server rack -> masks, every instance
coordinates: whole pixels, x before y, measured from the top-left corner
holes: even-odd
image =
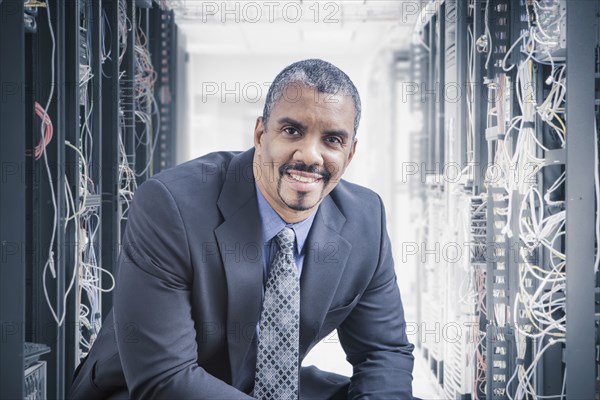
[[[418,93],[424,104],[412,104],[422,111],[425,141],[415,145],[425,172],[421,189],[412,189],[421,195],[425,222],[424,251],[430,251],[433,243],[460,243],[461,234],[443,227],[451,222],[451,214],[470,205],[470,234],[466,272],[451,260],[426,261],[419,272],[419,323],[436,320],[426,305],[434,302],[450,306],[442,311],[441,323],[461,322],[472,341],[467,360],[458,361],[453,343],[432,343],[421,336],[418,344],[448,398],[479,398],[500,399],[524,397],[526,393],[571,398],[593,398],[597,396],[598,368],[597,274],[594,233],[597,202],[589,172],[598,169],[593,150],[597,149],[595,122],[598,117],[598,77],[599,72],[598,2],[549,0],[539,1],[472,0],[467,2],[431,1],[423,11],[413,47],[413,71],[425,71],[420,86],[429,89],[439,84],[442,90]],[[472,301],[465,309],[447,302],[462,291]],[[461,179],[455,181],[443,171],[454,163],[462,168]],[[455,101],[446,90],[454,84],[467,91]],[[453,211],[440,215],[439,207]],[[447,149],[442,156],[438,149]]]
[[[139,40],[144,31],[149,38],[149,13],[169,13],[165,5],[146,1],[98,0],[57,1],[5,0],[0,3],[0,53],[5,61],[0,64],[1,99],[0,106],[2,184],[0,188],[0,228],[2,251],[0,318],[2,322],[0,398],[64,398],[76,366],[87,353],[112,303],[111,289],[128,205],[136,185],[162,169],[164,164],[156,163],[147,143],[138,133],[147,125],[159,131],[161,127],[158,117],[142,117],[159,111],[139,102],[155,90],[153,80],[144,80],[145,92],[137,96],[143,76],[135,73],[141,57],[145,56],[147,70],[154,72],[149,50],[157,46],[151,38],[144,43]],[[142,172],[135,153],[146,154],[145,161],[154,167]],[[169,36],[176,43],[177,29],[171,13]],[[173,139],[163,143],[163,150],[174,156]],[[171,72],[169,83],[175,86],[177,77]],[[170,134],[175,137],[175,121],[171,121]],[[174,115],[177,105],[172,101],[169,108]],[[175,71],[169,58],[166,63],[171,71]]]
[[[178,31],[173,10],[167,10],[159,8],[153,8],[150,12],[150,18],[152,29],[150,33],[152,48],[153,63],[157,66],[156,97],[160,127],[154,152],[155,152],[154,162],[152,167],[156,170],[164,169],[175,165],[176,161],[175,149],[177,148],[176,134],[177,130],[176,108],[177,90],[176,78],[177,68]]]
[[[25,253],[26,223],[24,167],[25,163],[25,136],[17,134],[5,134],[5,132],[25,132],[25,122],[24,89],[21,85],[25,77],[24,65],[25,59],[25,35],[22,17],[23,11],[23,3],[5,1],[0,2],[0,53],[5,54],[11,51],[13,63],[0,63],[0,85],[2,93],[0,104],[0,154],[2,174],[0,190],[0,319],[2,334],[0,365],[0,397],[13,398],[21,398],[23,391],[22,381],[4,373],[4,371],[24,371],[24,358],[22,348],[25,336],[25,261],[23,257]]]
[[[102,132],[111,132],[102,137],[101,143],[102,155],[102,162],[98,168],[101,172],[100,189],[102,205],[101,210],[101,230],[100,234],[101,244],[100,251],[103,262],[113,266],[117,266],[119,253],[121,212],[119,200],[120,170],[119,146],[120,118],[119,100],[120,96],[120,81],[114,78],[120,76],[119,59],[119,41],[117,34],[119,22],[119,6],[117,1],[101,1],[100,8],[104,21],[104,40],[103,44],[107,52],[113,56],[103,59],[102,72],[99,76],[98,92],[102,94],[100,104],[102,108],[100,123]],[[112,296],[103,296],[101,305],[104,310],[112,309]],[[106,36],[110,34],[110,40]]]
[[[566,162],[566,231],[565,248],[568,261],[566,291],[567,330],[565,362],[568,369],[577,373],[566,373],[567,395],[572,398],[589,398],[598,395],[598,314],[596,310],[598,286],[598,271],[593,270],[595,251],[600,251],[598,242],[594,243],[594,223],[591,217],[599,206],[594,201],[593,186],[584,178],[587,171],[598,170],[598,161],[594,159],[594,149],[598,151],[597,135],[599,130],[594,124],[600,114],[597,106],[599,102],[598,92],[600,71],[599,54],[600,41],[598,36],[599,30],[600,5],[596,2],[580,1],[568,1],[565,5],[567,16],[566,54],[568,87],[566,101],[567,127]]]
[[[66,344],[68,339],[73,342],[75,326],[77,322],[74,305],[64,300],[73,289],[73,281],[77,273],[74,269],[77,241],[72,223],[68,223],[67,190],[77,194],[79,189],[78,156],[66,145],[79,146],[78,136],[79,109],[77,105],[79,76],[78,65],[79,54],[78,5],[68,7],[63,3],[48,3],[44,10],[38,10],[36,31],[27,34],[25,48],[28,49],[23,66],[26,72],[25,85],[26,132],[30,132],[24,151],[29,149],[26,165],[28,172],[25,191],[27,208],[27,245],[31,250],[26,255],[27,284],[25,292],[26,306],[26,330],[25,341],[47,345],[52,350],[45,357],[48,363],[47,380],[47,390],[54,397],[65,398],[63,376],[73,371],[74,349]]]

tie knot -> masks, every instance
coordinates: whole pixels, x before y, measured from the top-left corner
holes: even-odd
[[[285,254],[293,254],[293,249],[294,245],[295,235],[294,231],[291,228],[285,227],[276,235],[276,240],[279,246],[281,251]]]

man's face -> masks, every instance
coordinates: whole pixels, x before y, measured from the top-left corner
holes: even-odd
[[[353,137],[355,112],[352,97],[320,93],[308,87],[292,83],[273,107],[267,127],[263,123],[262,118],[258,117],[255,129],[254,142],[256,150],[254,172],[257,184],[268,202],[286,222],[291,223],[303,220],[315,210],[325,196],[335,187],[353,156],[355,151],[356,141]]]

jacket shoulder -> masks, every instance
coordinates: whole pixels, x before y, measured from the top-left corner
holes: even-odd
[[[385,214],[383,202],[378,194],[372,190],[365,187],[342,180],[330,194],[337,207],[346,219],[343,230],[344,234],[350,241],[357,240],[364,240],[364,238],[369,238],[373,240],[382,240],[381,234],[385,227]],[[360,235],[355,234],[360,231]]]
[[[157,196],[163,194],[165,188],[176,205],[184,220],[188,219],[196,215],[212,215],[216,215],[217,201],[225,183],[227,175],[231,173],[230,166],[239,152],[214,152],[183,163],[154,175],[140,185],[136,190],[132,200],[135,205],[145,205],[149,207],[155,207],[158,200]],[[159,189],[161,185],[163,189]]]
[[[364,210],[370,210],[370,214],[375,209],[380,210],[382,202],[380,197],[377,193],[370,189],[360,185],[352,183],[342,179],[332,192],[330,194],[336,204],[340,207],[341,211],[345,214],[344,209],[349,211]]]

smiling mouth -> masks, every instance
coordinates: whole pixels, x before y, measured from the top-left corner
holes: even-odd
[[[318,182],[322,180],[322,176],[315,174],[303,172],[293,171],[287,171],[286,173],[292,180],[303,183],[314,183]]]

